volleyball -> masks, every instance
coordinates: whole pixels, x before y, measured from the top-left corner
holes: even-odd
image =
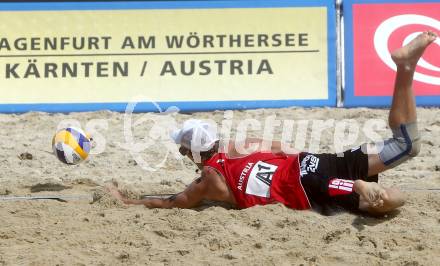
[[[52,145],[53,151],[56,157],[62,162],[66,164],[77,164],[83,161],[87,158],[90,151],[91,146],[89,137],[82,130],[78,128],[72,127],[68,127],[60,130],[55,134],[52,140]]]

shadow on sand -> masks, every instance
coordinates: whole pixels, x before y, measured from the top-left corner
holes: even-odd
[[[367,215],[363,214],[358,214],[355,218],[352,223],[352,226],[356,228],[359,232],[365,229],[365,226],[375,226],[382,223],[390,220],[393,219],[400,214],[400,210],[396,210],[392,211],[384,215],[376,216]]]

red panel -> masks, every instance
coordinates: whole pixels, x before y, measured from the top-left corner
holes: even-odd
[[[354,92],[355,96],[392,96],[395,71],[384,62],[379,56],[374,45],[374,37],[380,24],[390,26],[393,30],[385,38],[381,38],[380,42],[385,44],[389,52],[401,47],[405,38],[414,33],[430,30],[440,33],[440,3],[435,3],[413,4],[356,4],[353,6],[354,62]],[[419,65],[415,71],[426,76],[414,81],[415,95],[440,95],[440,70],[426,68]],[[428,47],[423,57],[424,60],[433,66],[440,68],[440,41],[438,38],[435,43]],[[421,16],[429,22],[424,25],[418,24],[417,20],[412,20],[409,16],[403,17],[393,26],[385,21],[398,15],[416,15]],[[428,80],[428,76],[435,79]]]

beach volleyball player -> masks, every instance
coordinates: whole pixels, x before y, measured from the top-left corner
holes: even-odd
[[[400,164],[417,155],[420,149],[420,137],[417,127],[416,106],[412,88],[413,77],[417,63],[427,46],[435,40],[438,35],[429,31],[421,34],[405,46],[393,52],[391,56],[397,67],[392,104],[389,113],[389,125],[392,131],[392,137],[384,141],[378,149],[379,144],[366,144],[345,152],[343,157],[335,154],[313,154],[302,152],[295,154],[284,154],[281,148],[282,143],[273,140],[270,150],[261,149],[250,153],[242,152],[256,144],[261,144],[263,140],[253,139],[245,139],[242,148],[231,142],[223,144],[216,138],[216,134],[207,123],[196,120],[189,120],[184,123],[183,128],[173,134],[173,138],[180,147],[181,154],[196,162],[202,172],[201,176],[189,185],[184,191],[166,199],[155,198],[141,199],[129,199],[124,197],[112,183],[106,186],[110,193],[127,204],[142,204],[149,208],[191,208],[200,204],[203,199],[229,203],[238,208],[242,208],[279,202],[291,208],[300,210],[312,208],[321,212],[328,206],[338,206],[350,211],[378,214],[386,213],[403,205],[405,201],[403,194],[397,188],[384,188],[378,184],[378,174]],[[194,154],[198,156],[200,160],[195,160]]]

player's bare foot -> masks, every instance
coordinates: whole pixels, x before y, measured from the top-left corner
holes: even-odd
[[[370,207],[374,207],[374,208],[383,206],[384,202],[384,200],[388,200],[388,195],[385,189],[378,184],[374,182],[366,182],[362,180],[356,180],[354,184],[354,188],[355,192],[359,194],[364,200],[368,202]]]
[[[433,42],[434,42],[437,37],[437,34],[431,31],[427,31],[419,35],[409,43],[403,47],[400,48],[391,53],[391,57],[397,66],[401,66],[407,68],[414,68],[417,64],[418,61],[422,55],[427,46]]]

